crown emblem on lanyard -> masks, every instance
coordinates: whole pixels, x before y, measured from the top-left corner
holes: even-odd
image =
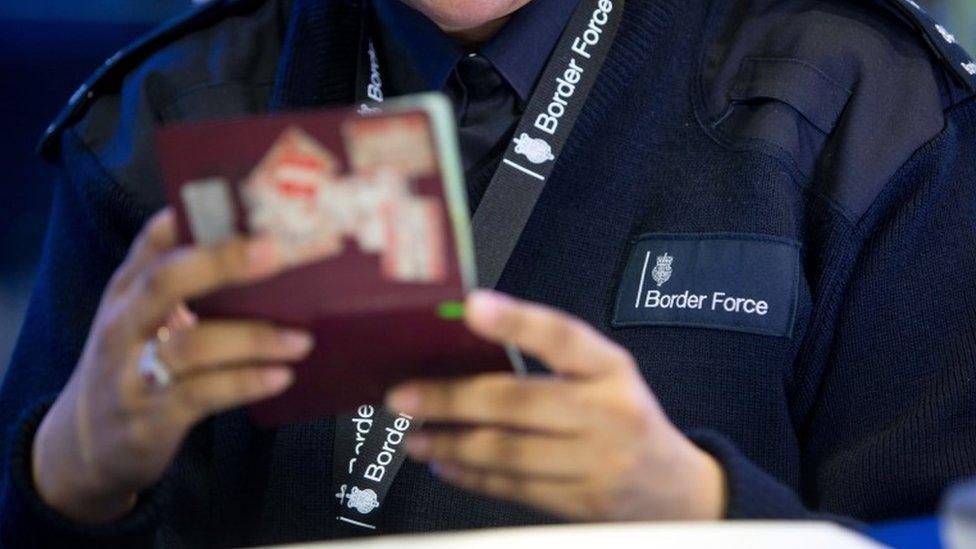
[[[380,506],[376,492],[371,489],[360,489],[357,487],[352,487],[348,495],[347,506],[357,511],[362,514],[368,514]]]
[[[543,140],[538,138],[531,138],[528,134],[523,132],[519,137],[513,140],[515,144],[515,153],[524,155],[528,160],[534,164],[541,164],[555,159],[550,144]]]

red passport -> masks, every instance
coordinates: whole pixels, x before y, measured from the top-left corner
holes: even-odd
[[[426,94],[386,103],[383,112],[365,115],[346,109],[168,126],[157,133],[157,149],[169,201],[175,210],[183,241],[210,245],[237,234],[272,234],[293,268],[271,279],[248,286],[224,289],[188,305],[201,318],[259,319],[312,331],[317,343],[309,358],[295,367],[296,381],[284,395],[249,407],[258,424],[270,425],[346,411],[365,403],[380,403],[387,388],[408,379],[453,377],[513,368],[514,353],[471,335],[460,318],[462,299],[475,283],[473,248],[453,117],[449,104],[439,96]]]

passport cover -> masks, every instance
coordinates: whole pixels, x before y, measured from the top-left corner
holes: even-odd
[[[512,354],[471,334],[453,311],[476,282],[468,213],[451,108],[442,97],[426,94],[384,103],[384,113],[361,116],[353,108],[167,126],[157,133],[157,148],[168,200],[175,210],[182,242],[215,243],[239,233],[274,235],[293,268],[271,279],[247,286],[223,289],[188,305],[200,318],[253,319],[311,330],[317,342],[309,357],[295,367],[296,382],[281,396],[248,407],[253,419],[266,426],[350,410],[363,403],[380,403],[387,388],[407,379],[458,376],[513,368]]]

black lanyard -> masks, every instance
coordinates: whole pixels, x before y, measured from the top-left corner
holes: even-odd
[[[474,215],[472,222],[477,255],[478,280],[481,287],[495,287],[529,219],[603,64],[622,19],[624,0],[580,0],[549,61],[518,125],[515,134]],[[402,440],[416,423],[408,416],[394,416],[377,407],[364,404],[354,414],[337,417],[333,471],[339,508],[336,519],[356,530],[376,530],[385,496],[404,459]],[[369,29],[369,15],[364,1],[356,87],[356,104],[361,113],[381,111],[384,98],[382,69]]]
[[[356,105],[360,114],[367,114],[381,111],[379,105],[383,103],[385,96],[383,86],[383,81],[380,64],[374,41],[369,30],[370,15],[367,11],[370,3],[363,1],[362,6],[360,37],[360,46],[358,50],[356,81]]]
[[[378,521],[381,516],[381,506],[389,489],[405,458],[403,442],[408,432],[416,426],[413,418],[405,414],[393,415],[378,406],[360,405],[354,414],[344,414],[337,417],[333,454],[333,477],[336,488],[335,496],[339,502],[336,519],[351,533],[376,530]]]

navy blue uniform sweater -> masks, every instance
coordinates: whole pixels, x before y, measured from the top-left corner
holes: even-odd
[[[728,480],[728,518],[800,518],[841,515],[867,521],[932,512],[945,485],[976,470],[976,99],[896,11],[867,0],[659,0],[628,2],[624,21],[598,81],[498,288],[575,313],[630,350],[673,423],[723,464]],[[219,2],[141,43],[105,68],[60,120],[44,150],[61,168],[41,272],[20,341],[0,392],[0,425],[11,431],[4,448],[0,530],[5,546],[226,546],[329,538],[338,535],[331,481],[332,420],[325,418],[261,432],[239,411],[222,414],[195,427],[162,482],[142,494],[132,514],[111,525],[76,525],[42,504],[30,480],[30,445],[37,423],[74,368],[103,288],[145,219],[164,204],[152,148],[152,129],[169,122],[352,102],[359,10],[346,0],[242,0]],[[628,264],[644,234],[679,234],[696,242],[717,234],[790,243],[800,250],[792,270],[758,261],[753,272],[793,272],[797,279],[769,297],[772,307],[791,301],[788,332],[757,334],[728,322],[617,323],[616,300],[635,274]],[[552,522],[533,510],[459,491],[436,480],[424,467],[407,462],[391,488],[381,529],[389,533]],[[735,265],[715,264],[718,275],[746,272]],[[675,278],[680,276],[685,256],[673,258]],[[745,243],[738,258],[760,257]]]

